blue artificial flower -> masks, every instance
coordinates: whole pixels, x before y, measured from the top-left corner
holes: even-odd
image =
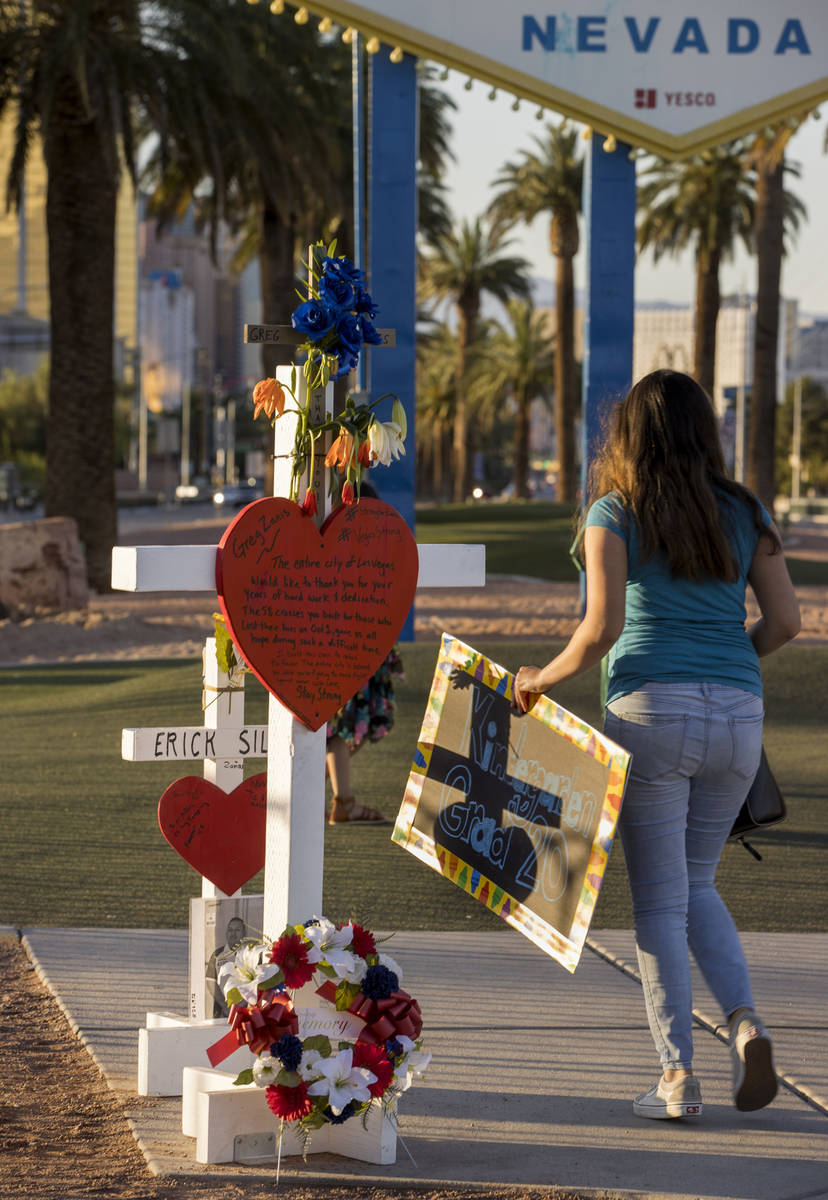
[[[360,985],[363,995],[370,999],[376,1000],[385,999],[398,990],[399,982],[397,974],[381,964],[376,964],[369,967]]]
[[[329,332],[333,325],[337,314],[331,311],[326,305],[315,299],[310,299],[299,306],[293,313],[291,319],[293,328],[301,334],[305,334],[311,342],[319,340]]]
[[[372,345],[378,345],[382,344],[382,335],[378,332],[373,323],[367,315],[360,315],[358,321],[361,335],[364,343]]]
[[[323,274],[318,285],[320,300],[330,309],[337,313],[352,309],[356,299],[356,290],[352,281],[341,275],[334,273]]]
[[[378,307],[369,293],[360,287],[358,287],[354,309],[357,314],[365,314],[372,319],[375,318],[379,310]]]
[[[338,341],[352,354],[358,354],[363,339],[358,320],[351,312],[345,312],[339,318],[336,325],[336,333]]]
[[[364,274],[351,260],[344,256],[338,257],[326,257],[322,260],[322,275],[335,275],[347,280],[356,286],[361,285],[364,280]]]
[[[388,1053],[392,1058],[396,1058],[404,1053],[404,1046],[395,1038],[386,1040],[386,1049]]]
[[[271,1045],[271,1054],[280,1060],[285,1069],[289,1071],[297,1071],[302,1057],[302,1041],[297,1037],[288,1033],[284,1033],[279,1040]]]
[[[330,1123],[337,1125],[343,1123],[352,1116],[356,1114],[359,1108],[358,1102],[352,1099],[342,1110],[338,1115],[334,1113],[329,1105],[322,1113]]]

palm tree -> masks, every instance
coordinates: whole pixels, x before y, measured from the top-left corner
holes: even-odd
[[[418,460],[418,489],[428,492],[435,501],[447,500],[446,487],[449,477],[450,434],[454,424],[456,390],[457,334],[445,323],[438,323],[432,328],[417,334],[417,366],[416,411],[418,427],[421,431],[416,440]]]
[[[555,343],[544,314],[535,310],[531,301],[514,299],[506,303],[512,329],[498,324],[481,351],[469,389],[470,396],[498,408],[511,401],[516,407],[514,469],[514,495],[523,500],[529,496],[529,455],[530,413],[533,400],[540,398],[551,405],[555,381]]]
[[[505,164],[493,185],[501,190],[492,203],[490,210],[497,221],[507,223],[519,219],[529,222],[542,213],[549,213],[549,245],[556,262],[556,429],[559,463],[558,498],[567,501],[575,500],[577,483],[576,476],[575,420],[578,409],[578,379],[574,350],[574,324],[575,296],[573,262],[579,248],[578,216],[581,210],[583,159],[578,157],[578,136],[576,130],[564,121],[557,125],[547,125],[544,136],[534,138],[537,152],[523,151],[517,162]]]
[[[313,24],[274,19],[266,5],[237,4],[234,30],[245,60],[245,70],[233,83],[232,101],[217,126],[218,160],[210,162],[182,139],[172,155],[157,153],[147,161],[143,179],[152,190],[150,211],[163,226],[194,203],[198,225],[209,228],[214,246],[222,220],[237,238],[233,267],[240,269],[256,257],[260,264],[262,320],[287,325],[296,302],[297,265],[310,241],[337,235],[350,228],[351,180],[350,119],[351,55],[338,38],[321,36]],[[263,372],[270,375],[279,359],[273,346],[262,344]]]
[[[505,304],[512,297],[529,296],[528,264],[524,259],[504,253],[509,243],[505,240],[503,229],[484,224],[479,217],[472,222],[463,221],[459,228],[436,240],[433,252],[424,257],[422,265],[422,294],[424,300],[449,301],[455,306],[458,321],[456,367],[456,398],[453,438],[453,498],[459,502],[465,499],[470,485],[470,427],[466,388],[466,378],[468,351],[475,337],[483,294],[490,294]]]
[[[122,160],[135,178],[135,112],[146,115],[164,147],[171,145],[186,121],[190,140],[206,158],[212,153],[213,124],[228,102],[221,83],[242,66],[235,56],[227,5],[213,0],[181,0],[144,6],[139,0],[33,0],[25,5],[5,0],[0,7],[0,113],[15,112],[15,144],[7,175],[8,203],[20,205],[26,159],[37,134],[41,137],[48,176],[46,212],[49,262],[51,353],[45,505],[47,515],[74,516],[85,548],[89,581],[99,592],[109,588],[111,549],[117,537],[114,461],[113,299],[115,213]]]
[[[786,124],[779,128],[756,136],[749,151],[749,158],[756,170],[756,212],[755,235],[757,259],[757,282],[753,382],[749,412],[746,463],[746,482],[771,510],[775,496],[775,433],[777,410],[777,358],[778,348],[781,268],[785,247],[785,231],[796,231],[806,211],[801,201],[783,187],[785,171],[798,177],[799,167],[785,162],[784,151],[793,130]]]
[[[743,142],[731,141],[682,162],[671,162],[658,158],[642,175],[638,195],[639,212],[638,243],[640,249],[651,249],[656,263],[663,254],[678,255],[690,245],[694,245],[696,268],[695,335],[693,375],[709,394],[713,394],[715,379],[716,329],[720,303],[719,271],[721,263],[731,257],[737,241],[742,241],[748,249],[752,248],[755,184],[754,174],[745,163]]]

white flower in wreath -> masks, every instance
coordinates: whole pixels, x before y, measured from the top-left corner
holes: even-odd
[[[371,1100],[370,1085],[378,1079],[375,1074],[366,1068],[353,1066],[353,1051],[349,1048],[321,1060],[317,1065],[321,1077],[308,1086],[308,1094],[314,1096],[326,1096],[331,1109],[335,1116],[341,1114],[351,1101],[364,1102]]]
[[[318,918],[315,923],[307,926],[304,931],[306,939],[312,943],[312,947],[308,950],[307,960],[311,965],[323,961],[328,963],[340,979],[348,978],[355,971],[357,955],[345,948],[353,941],[353,926],[349,923],[338,930],[328,918]]]
[[[318,1050],[310,1049],[312,1050],[304,1050],[297,1071],[303,1081],[309,1083],[319,1078],[321,1073],[319,1067],[319,1063],[323,1061],[323,1057]]]
[[[260,1055],[255,1059],[252,1069],[253,1079],[258,1087],[265,1088],[275,1084],[282,1065],[279,1060],[269,1055]]]
[[[236,953],[232,961],[223,964],[218,970],[218,982],[226,996],[234,987],[238,990],[246,1004],[252,1005],[257,1003],[259,982],[273,975],[274,969],[272,965],[261,961],[268,952],[268,947],[263,943],[255,943],[242,946]]]
[[[372,459],[377,461],[384,466],[389,466],[393,460],[405,454],[403,435],[399,424],[395,421],[381,422],[375,419],[369,428],[368,435],[368,441]]]
[[[408,1090],[415,1079],[423,1076],[432,1058],[431,1053],[420,1051],[416,1048],[416,1042],[402,1034],[396,1039],[401,1045],[405,1053],[403,1058],[396,1065],[393,1080],[393,1085],[400,1093]]]

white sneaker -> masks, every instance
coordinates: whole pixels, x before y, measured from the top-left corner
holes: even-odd
[[[702,1110],[701,1094],[698,1079],[691,1075],[678,1078],[668,1083],[663,1078],[646,1093],[635,1100],[633,1106],[634,1115],[657,1119],[664,1119],[701,1116]]]
[[[773,1063],[772,1044],[768,1032],[752,1010],[744,1010],[742,1016],[730,1031],[729,1040],[733,1063],[733,1092],[735,1106],[741,1111],[752,1111],[762,1108],[772,1101],[779,1088]]]

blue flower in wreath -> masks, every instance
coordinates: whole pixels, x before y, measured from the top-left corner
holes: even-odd
[[[351,280],[342,275],[331,272],[322,275],[319,281],[318,289],[320,299],[329,309],[339,312],[352,309],[356,300],[356,292],[354,284]]]
[[[360,985],[363,995],[369,999],[377,1000],[386,999],[394,992],[398,991],[399,983],[397,974],[381,964],[376,964],[368,967]]]
[[[310,342],[318,341],[328,333],[333,326],[336,314],[332,312],[326,305],[315,299],[310,299],[299,306],[293,313],[291,319],[293,328],[299,333],[305,335]]]
[[[352,1099],[338,1114],[334,1113],[329,1105],[323,1112],[323,1116],[332,1124],[337,1125],[343,1123],[359,1111],[359,1103]]]
[[[296,1071],[301,1061],[303,1049],[301,1039],[294,1035],[286,1033],[281,1036],[279,1040],[271,1045],[271,1054],[280,1060],[284,1068],[288,1071]]]

